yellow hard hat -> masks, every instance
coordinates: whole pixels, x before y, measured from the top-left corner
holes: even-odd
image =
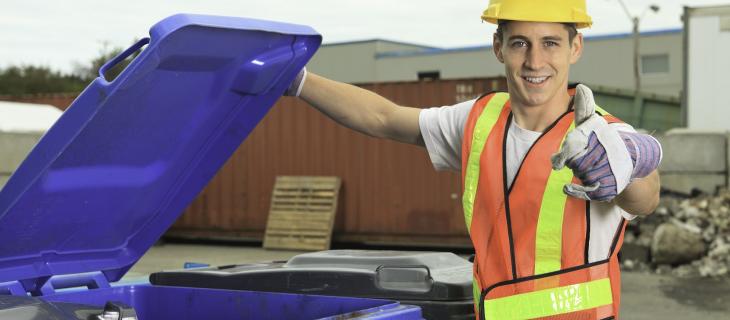
[[[577,28],[583,28],[592,26],[592,20],[586,11],[586,0],[490,0],[489,6],[484,12],[482,16],[482,20],[492,23],[498,23],[498,20],[505,20],[541,22],[575,23]]]

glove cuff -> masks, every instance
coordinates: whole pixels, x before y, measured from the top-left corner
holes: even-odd
[[[290,85],[284,93],[285,96],[291,96],[298,97],[301,93],[304,83],[306,79],[307,73],[306,67],[304,67],[297,75]]]
[[[647,176],[659,166],[662,156],[662,151],[660,143],[653,137],[647,134],[631,133],[622,131],[620,134],[625,143],[631,157],[634,166],[631,177],[633,179],[642,178]]]

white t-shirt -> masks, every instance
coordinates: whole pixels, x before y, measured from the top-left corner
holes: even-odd
[[[446,170],[461,171],[461,161],[463,134],[467,119],[475,100],[469,100],[455,105],[424,109],[419,114],[419,126],[430,158],[436,170]],[[629,214],[613,203],[607,202],[591,201],[591,207],[589,250],[589,262],[599,261],[607,258],[612,241],[620,223],[622,217],[628,220],[635,219],[634,215]],[[513,119],[508,134],[506,143],[507,179],[508,186],[510,186],[528,150],[542,133],[520,128]],[[611,124],[621,131],[636,132],[631,125],[620,123]]]

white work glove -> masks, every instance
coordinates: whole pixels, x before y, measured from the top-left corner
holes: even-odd
[[[284,93],[284,96],[291,96],[298,97],[301,93],[304,83],[306,79],[307,73],[306,66],[300,71],[287,89]]]
[[[595,113],[595,104],[592,92],[587,86],[578,84],[574,98],[575,121],[576,125],[575,129],[568,134],[559,151],[551,157],[552,166],[554,170],[559,170],[566,166],[573,170],[574,175],[580,179],[583,185],[571,183],[564,186],[564,191],[567,195],[587,200],[610,201],[623,191],[629,183],[633,173],[634,165],[631,156],[623,139],[617,130],[611,127],[603,117]]]

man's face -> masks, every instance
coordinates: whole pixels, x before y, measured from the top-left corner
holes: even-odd
[[[558,93],[565,93],[567,85],[570,65],[578,61],[582,51],[582,35],[578,34],[570,44],[569,33],[565,25],[558,23],[526,22],[511,21],[505,28],[502,39],[494,36],[494,50],[498,60],[505,65],[507,81],[512,100],[526,106],[539,106],[549,103],[558,97]]]

